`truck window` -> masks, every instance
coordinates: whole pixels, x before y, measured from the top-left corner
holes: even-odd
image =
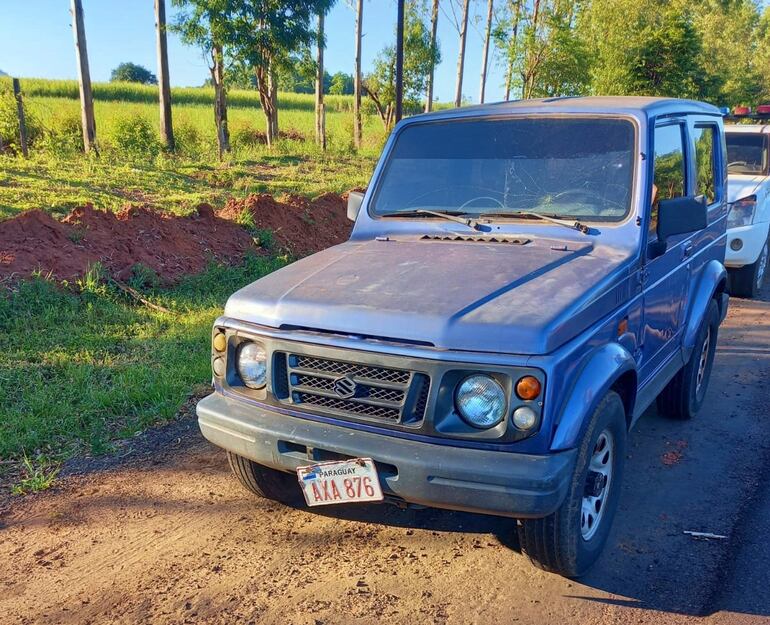
[[[761,174],[765,172],[767,167],[767,151],[765,147],[765,135],[757,133],[727,132],[726,137],[728,169],[729,174]]]
[[[651,203],[650,231],[651,239],[656,236],[658,205],[660,200],[685,196],[685,170],[683,128],[681,124],[668,124],[670,125],[656,127],[654,137],[654,174]]]
[[[514,216],[521,211],[535,211],[564,218],[568,217],[598,221],[620,221],[627,215],[631,204],[632,176],[635,163],[635,130],[631,122],[623,119],[602,117],[573,118],[543,117],[420,123],[407,126],[400,132],[390,153],[370,206],[373,215],[387,215],[424,209],[465,214],[492,215],[499,217]]]
[[[714,204],[716,198],[716,160],[714,151],[718,136],[716,127],[712,124],[696,126],[693,133],[695,147],[696,173],[696,185],[695,194],[705,196],[708,205]]]

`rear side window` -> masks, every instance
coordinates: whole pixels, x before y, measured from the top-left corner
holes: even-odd
[[[655,234],[657,226],[658,205],[661,200],[685,196],[686,191],[683,128],[681,124],[672,124],[656,127],[654,137],[654,176],[651,201],[650,233]]]
[[[716,169],[715,146],[718,139],[717,131],[714,125],[695,126],[693,137],[695,145],[696,173],[696,187],[695,194],[705,196],[708,204],[713,204],[716,200]]]

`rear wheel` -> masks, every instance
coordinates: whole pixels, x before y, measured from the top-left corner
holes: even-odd
[[[626,444],[626,422],[624,405],[618,393],[609,391],[594,412],[578,451],[578,456],[569,491],[562,505],[550,516],[540,519],[526,519],[518,521],[519,540],[522,550],[534,565],[542,569],[569,577],[577,577],[583,574],[598,558],[607,539],[616,510],[621,486]]]
[[[703,403],[709,382],[715,353],[719,326],[719,311],[716,301],[712,299],[703,321],[697,337],[693,351],[688,362],[673,378],[657,398],[657,404],[659,412],[671,418],[678,419],[690,419],[698,412]]]
[[[294,504],[300,501],[301,495],[296,478],[292,475],[275,470],[228,451],[227,456],[231,470],[242,486],[255,495],[287,504]]]
[[[761,289],[767,274],[770,252],[768,242],[766,241],[756,262],[731,272],[730,279],[730,293],[739,297],[751,298],[756,297],[758,293]]]

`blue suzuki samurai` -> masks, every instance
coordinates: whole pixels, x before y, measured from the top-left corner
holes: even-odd
[[[396,125],[365,194],[350,193],[347,211],[355,224],[349,241],[294,263],[234,293],[213,328],[211,352],[215,392],[198,403],[197,413],[203,436],[226,450],[234,475],[254,494],[282,501],[304,498],[308,506],[381,500],[514,517],[522,550],[542,569],[578,577],[596,560],[607,538],[619,498],[629,429],[653,401],[666,416],[691,419],[704,403],[719,329],[728,305],[724,264],[727,208],[725,146],[722,118],[717,108],[693,101],[636,97],[583,97],[510,102],[419,115]]]

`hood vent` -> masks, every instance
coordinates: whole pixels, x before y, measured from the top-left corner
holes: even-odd
[[[457,234],[445,235],[426,235],[422,236],[420,240],[446,241],[457,242],[497,243],[519,245],[525,245],[532,240],[525,238],[502,237],[490,236],[465,236]]]

